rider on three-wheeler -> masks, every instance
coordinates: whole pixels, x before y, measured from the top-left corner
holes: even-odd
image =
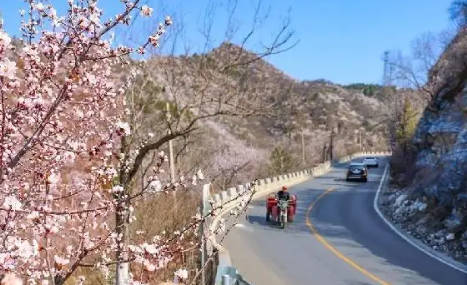
[[[269,221],[272,215],[273,220],[277,217],[278,213],[278,207],[279,201],[284,200],[289,202],[288,213],[288,222],[292,222],[295,214],[296,208],[296,199],[297,199],[296,195],[290,195],[287,186],[282,186],[281,190],[274,194],[270,194],[268,198],[267,197],[267,201],[266,208],[267,206],[266,220]]]
[[[286,191],[288,190],[287,186],[282,186],[282,188],[279,192],[278,190],[277,197],[278,195],[278,200],[284,200],[288,201],[290,200],[290,196],[289,192]]]

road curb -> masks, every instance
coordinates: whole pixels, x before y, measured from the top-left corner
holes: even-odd
[[[381,201],[381,193],[387,192],[389,177],[388,173],[389,167],[389,161],[386,166],[380,183],[375,196],[373,203],[373,207],[375,211],[378,215],[389,228],[408,243],[432,258],[452,268],[465,274],[467,274],[467,265],[461,263],[455,260],[446,254],[440,252],[433,249],[429,246],[425,244],[420,240],[415,238],[409,234],[403,229],[386,218],[379,208]]]

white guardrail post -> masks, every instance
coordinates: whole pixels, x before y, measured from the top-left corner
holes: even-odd
[[[222,191],[218,194],[211,195],[210,190],[210,184],[203,185],[202,206],[202,213],[204,217],[212,210],[207,200],[211,199],[217,207],[222,205],[221,210],[216,210],[215,217],[207,226],[207,229],[201,229],[205,237],[211,235],[207,242],[202,242],[201,261],[203,265],[207,255],[211,256],[215,249],[218,255],[217,257],[218,261],[215,279],[215,284],[205,284],[206,280],[204,269],[201,277],[203,285],[251,285],[241,277],[236,268],[232,266],[228,251],[215,240],[213,233],[222,217],[240,204],[240,199],[236,199],[245,191],[247,190],[248,184],[238,186],[229,188],[225,191]],[[269,177],[262,179],[258,179],[255,188],[254,198],[262,196],[278,191],[282,184],[293,186],[301,183],[309,179],[325,174],[332,166],[332,161],[327,161],[310,169],[278,176],[274,177]],[[376,156],[390,156],[391,152],[360,152],[334,160],[339,164],[348,162],[355,158],[369,155]],[[202,237],[203,241],[206,238]]]
[[[227,275],[223,275],[222,278],[222,285],[231,285],[230,282],[230,276],[226,274]]]

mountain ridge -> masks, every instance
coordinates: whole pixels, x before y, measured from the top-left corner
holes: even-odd
[[[323,149],[329,148],[331,131],[335,131],[334,142],[334,157],[351,153],[359,143],[366,150],[375,150],[388,149],[387,132],[385,124],[396,106],[396,98],[401,106],[402,99],[408,97],[418,100],[419,94],[413,90],[399,90],[395,88],[381,86],[366,95],[364,90],[368,87],[364,85],[362,90],[324,80],[298,80],[291,77],[257,54],[233,43],[225,42],[205,54],[196,54],[180,57],[155,57],[150,60],[153,64],[163,66],[160,70],[151,70],[157,84],[164,86],[171,85],[171,89],[179,92],[174,97],[178,98],[178,102],[187,102],[202,95],[213,102],[229,96],[238,96],[238,106],[232,107],[233,111],[258,106],[258,113],[264,112],[263,116],[252,114],[248,116],[223,116],[205,119],[213,122],[235,136],[244,140],[247,145],[252,145],[262,152],[270,152],[279,145],[285,146],[297,160],[294,171],[323,160]],[[301,137],[303,133],[305,144],[306,165],[301,164]],[[207,129],[209,124],[203,124]]]

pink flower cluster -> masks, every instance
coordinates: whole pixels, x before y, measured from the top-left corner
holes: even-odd
[[[131,81],[131,76],[121,85],[122,69],[133,49],[128,47],[113,47],[111,31],[120,25],[129,25],[133,13],[150,16],[153,8],[138,5],[140,1],[123,0],[123,12],[104,22],[97,1],[68,0],[68,13],[60,18],[52,6],[42,1],[26,0],[27,12],[21,10],[23,41],[15,44],[7,33],[0,29],[0,252],[0,272],[14,271],[27,276],[30,284],[60,276],[64,279],[68,278],[77,266],[94,262],[106,270],[104,265],[112,262],[111,257],[122,238],[115,235],[114,219],[117,202],[115,195],[120,186],[109,187],[124,167],[125,158],[119,153],[121,137],[132,135],[130,125],[125,122],[125,93]],[[142,263],[149,272],[166,265],[171,258],[163,243],[158,239],[149,244],[129,245],[126,249],[129,260]],[[149,45],[157,46],[160,38],[172,23],[171,18],[166,18],[154,35],[149,35],[146,43],[136,50],[141,52]],[[153,183],[153,189],[162,189],[160,185]]]

